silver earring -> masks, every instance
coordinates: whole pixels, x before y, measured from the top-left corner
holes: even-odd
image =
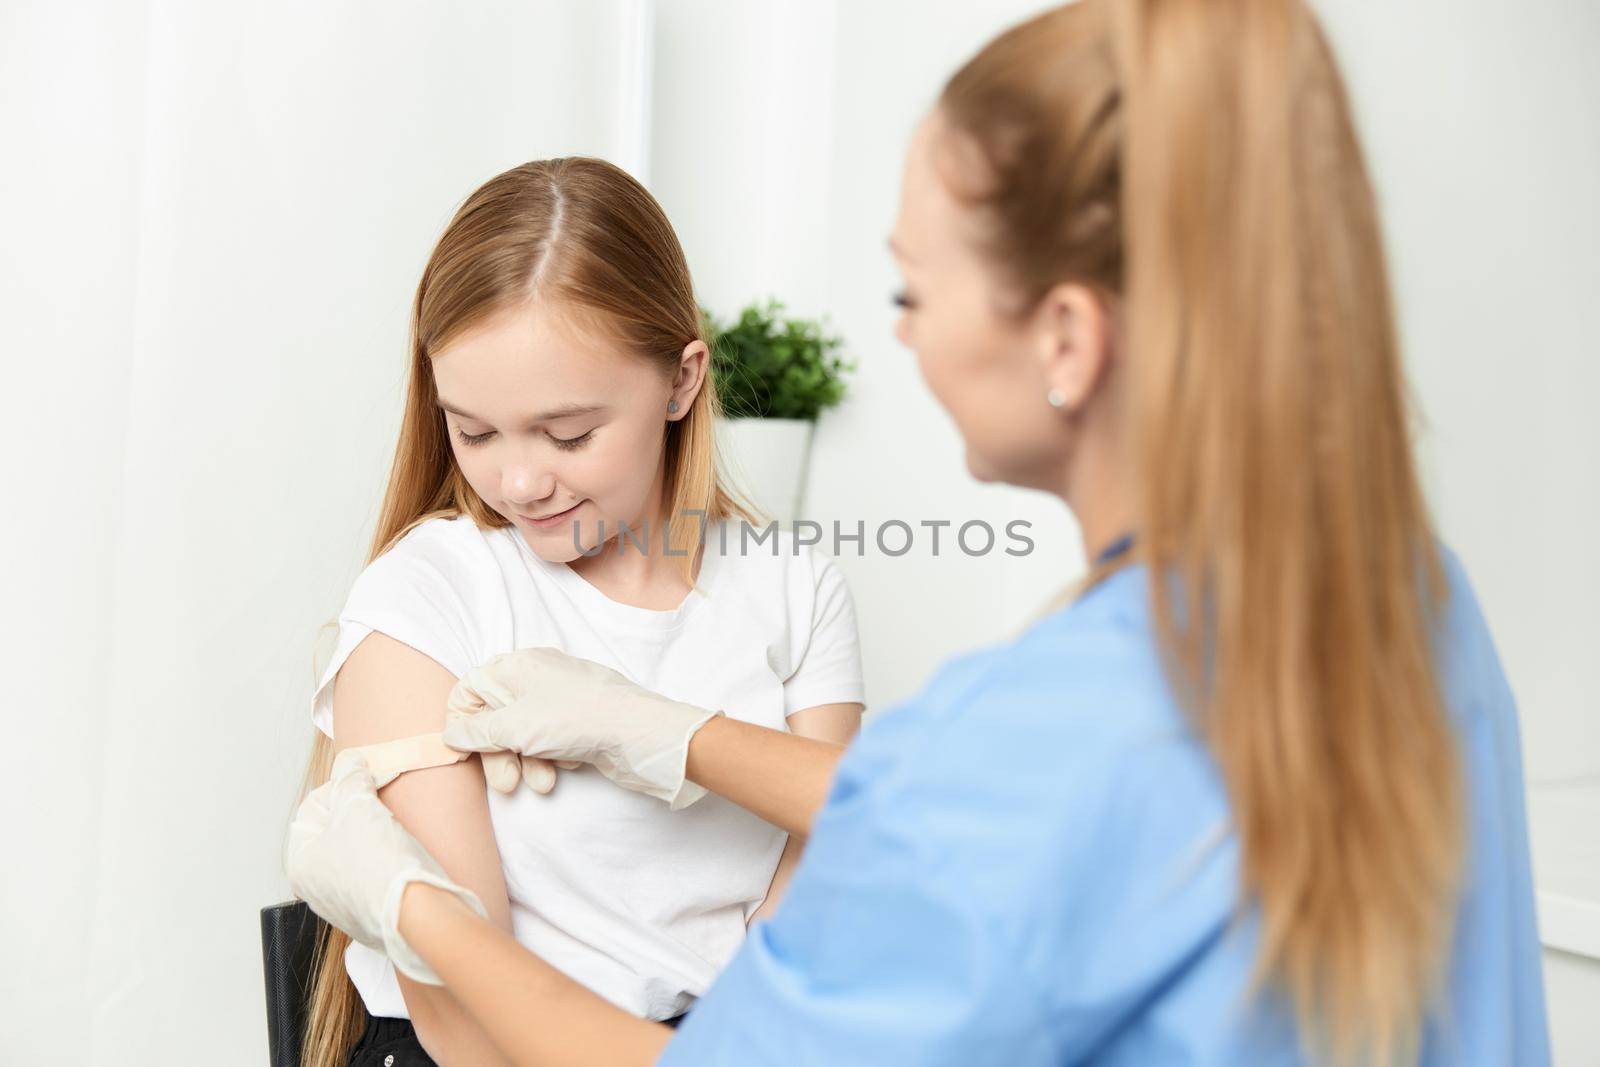
[[[1060,409],[1065,404],[1066,400],[1065,396],[1060,390],[1052,388],[1047,394],[1047,401],[1052,407]]]
[[[668,410],[669,413],[676,413],[679,409],[679,404],[675,401],[669,401]]]

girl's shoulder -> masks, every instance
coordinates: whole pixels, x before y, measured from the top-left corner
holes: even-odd
[[[369,633],[380,632],[427,655],[458,677],[499,648],[508,625],[503,582],[498,581],[488,540],[469,517],[432,517],[414,525],[363,567],[352,583],[337,617],[337,637],[312,698],[314,723],[325,733],[332,735],[331,683],[346,659]]]
[[[349,603],[412,601],[421,598],[469,615],[484,608],[483,598],[503,595],[505,555],[511,546],[502,543],[504,531],[481,529],[469,515],[428,517],[410,528],[363,568],[352,587]]]
[[[415,523],[390,545],[379,558],[392,554],[399,558],[443,560],[481,558],[486,551],[490,538],[504,531],[485,531],[467,514],[431,516]]]

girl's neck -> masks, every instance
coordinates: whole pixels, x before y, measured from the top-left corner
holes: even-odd
[[[659,476],[638,518],[622,521],[627,524],[627,534],[621,528],[605,531],[607,538],[600,551],[591,556],[579,556],[568,564],[571,570],[612,599],[629,605],[656,610],[671,610],[681,604],[691,587],[682,574],[683,556],[666,554],[666,526],[662,523],[661,482]],[[700,559],[694,559],[694,573],[698,574]]]

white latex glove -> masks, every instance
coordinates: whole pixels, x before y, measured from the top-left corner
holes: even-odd
[[[676,811],[704,796],[706,789],[685,779],[687,752],[692,735],[708,720],[724,714],[670,699],[638,685],[611,668],[547,647],[532,647],[498,655],[463,676],[450,693],[443,742],[457,750],[484,753],[504,751],[551,760],[573,760],[590,763],[619,786],[662,799]]]
[[[553,789],[556,779],[556,767],[571,770],[582,765],[574,760],[553,761],[509,751],[500,750],[480,753],[480,763],[488,784],[503,794],[512,794],[517,787],[519,779],[526,781],[530,788],[539,794],[547,794]],[[456,710],[466,713],[478,711],[487,706],[483,700],[458,686],[452,693],[450,706]],[[387,783],[378,783],[380,788]]]
[[[400,972],[421,983],[443,985],[434,971],[406,943],[397,931],[401,897],[408,883],[421,882],[452,892],[487,920],[487,911],[473,892],[451,881],[437,862],[378,798],[374,781],[362,753],[346,749],[335,760],[330,780],[311,792],[301,804],[286,836],[285,866],[292,889],[314,912],[364,945],[387,955]]]

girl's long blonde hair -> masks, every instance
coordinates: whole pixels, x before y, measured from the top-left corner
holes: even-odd
[[[1170,679],[1222,769],[1241,850],[1242,903],[1260,908],[1258,979],[1276,984],[1296,1007],[1306,1051],[1338,1061],[1395,1062],[1414,1055],[1448,945],[1463,843],[1460,768],[1430,655],[1430,631],[1444,583],[1409,443],[1407,408],[1377,212],[1340,76],[1319,27],[1301,0],[1089,0],[1043,13],[994,40],[948,81],[939,104],[951,127],[976,143],[995,180],[969,197],[988,223],[986,252],[1031,307],[1054,283],[1077,281],[1121,298],[1138,478],[1138,553],[1151,572],[1152,608]]]
[[[472,490],[455,462],[443,414],[437,406],[431,358],[465,330],[506,309],[534,298],[577,318],[657,366],[668,379],[677,370],[684,347],[702,337],[702,321],[684,254],[668,219],[652,195],[624,171],[598,158],[570,157],[525,163],[487,181],[463,203],[434,247],[416,291],[411,318],[409,383],[398,442],[368,561],[378,558],[416,525],[431,518],[469,515],[480,528],[493,529],[511,525]],[[690,582],[701,523],[680,518],[702,512],[705,524],[736,516],[757,522],[755,513],[718,472],[713,431],[720,408],[710,372],[683,419],[666,423],[664,500],[669,502],[670,545]],[[342,965],[348,936],[325,925],[318,950],[303,1057],[306,1067],[343,1067],[363,1025],[363,1006]],[[328,779],[334,753],[331,740],[319,732],[315,738],[302,794]]]

